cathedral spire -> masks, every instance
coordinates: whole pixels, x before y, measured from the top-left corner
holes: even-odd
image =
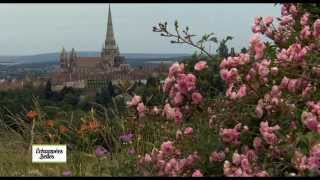
[[[103,51],[102,49],[101,55],[103,58],[104,59],[108,61],[112,61],[113,57],[118,56],[120,55],[115,39],[113,28],[112,17],[111,12],[111,8],[109,3],[108,14],[108,18],[107,27],[106,38],[104,44]],[[110,62],[108,63],[113,64],[113,62]],[[110,60],[107,60],[108,59]]]
[[[114,35],[113,28],[112,19],[111,12],[110,3],[109,5],[108,16],[107,31],[105,43],[105,47],[108,49],[114,49],[116,48],[116,44]]]

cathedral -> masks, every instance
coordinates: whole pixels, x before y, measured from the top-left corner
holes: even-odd
[[[113,28],[110,5],[109,4],[106,38],[104,42],[100,56],[94,57],[80,57],[76,52],[74,48],[68,53],[63,47],[60,54],[58,70],[52,74],[50,79],[54,88],[58,90],[64,87],[69,87],[85,89],[98,89],[106,86],[110,80],[116,83],[122,80],[137,81],[145,81],[150,76],[156,76],[162,73],[166,73],[168,68],[163,64],[156,67],[151,67],[145,66],[141,68],[132,68],[126,61],[125,57],[120,55],[119,48],[116,43]]]
[[[68,52],[63,48],[61,53],[59,63],[60,61],[59,71],[56,77],[61,81],[67,82],[66,81],[86,80],[107,79],[108,74],[116,72],[124,72],[129,71],[129,64],[126,63],[126,58],[120,55],[119,48],[115,40],[112,21],[110,5],[109,4],[106,38],[104,42],[100,56],[96,57],[82,57],[78,56],[74,48],[69,52]]]

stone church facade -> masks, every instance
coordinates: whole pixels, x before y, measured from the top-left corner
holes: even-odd
[[[109,6],[108,18],[107,27],[106,38],[104,42],[100,56],[94,57],[82,57],[78,55],[74,48],[69,52],[68,52],[63,48],[60,54],[58,71],[53,74],[51,80],[54,88],[58,90],[66,86],[68,87],[94,89],[100,88],[105,86],[110,80],[116,83],[120,80],[130,80],[128,81],[146,80],[148,76],[156,76],[162,73],[167,72],[168,67],[164,67],[161,65],[155,68],[150,68],[146,66],[141,68],[131,68],[126,61],[125,57],[120,55],[119,47],[116,43],[113,28],[110,5]]]
[[[110,5],[109,6],[107,29],[106,37],[100,56],[94,57],[82,57],[77,54],[74,48],[69,52],[68,52],[63,48],[60,54],[59,64],[59,68],[58,72],[54,75],[53,80],[56,83],[75,84],[70,82],[89,80],[109,80],[113,73],[122,74],[127,74],[131,70],[129,64],[126,63],[125,57],[120,55],[119,47],[116,43],[113,28],[111,12]]]

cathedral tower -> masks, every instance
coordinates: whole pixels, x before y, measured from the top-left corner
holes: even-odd
[[[107,29],[105,42],[101,53],[101,57],[105,60],[112,66],[113,66],[114,62],[114,57],[120,55],[118,46],[117,46],[114,35],[112,20],[110,4],[109,5],[108,16]]]
[[[67,52],[65,50],[63,46],[61,53],[60,54],[60,67],[63,71],[64,70],[67,68],[67,65],[68,61],[67,63],[68,57]]]

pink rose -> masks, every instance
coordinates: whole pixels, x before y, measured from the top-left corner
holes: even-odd
[[[192,175],[192,177],[203,177],[203,176],[200,170],[195,170]]]
[[[213,151],[209,159],[211,163],[212,161],[216,162],[220,162],[224,161],[225,157],[225,153],[222,151],[218,153],[219,152],[214,151],[214,153]]]
[[[174,100],[174,104],[178,105],[182,103],[184,98],[182,94],[179,92],[175,95]]]
[[[183,119],[183,115],[178,107],[177,109],[176,107],[175,112],[175,121],[178,125],[179,124],[181,123]]]
[[[287,25],[293,21],[293,18],[291,16],[287,15],[288,16],[283,16],[281,21],[280,24],[280,25],[284,26]]]
[[[167,142],[163,142],[161,146],[161,150],[165,153],[171,153],[173,150],[173,142],[171,141],[165,141]]]
[[[309,26],[305,26],[300,33],[299,38],[300,36],[300,39],[304,40],[309,38],[311,35],[310,27]]]
[[[200,93],[196,92],[192,93],[192,100],[194,104],[198,104],[202,102],[203,101],[203,97]]]
[[[193,128],[191,127],[187,127],[186,129],[185,127],[184,134],[187,135],[192,135],[193,131]]]
[[[199,62],[195,64],[194,69],[197,71],[201,71],[206,68],[208,67],[207,62],[205,61],[199,61]]]
[[[134,95],[134,96],[131,100],[131,101],[127,103],[129,107],[135,106],[139,105],[137,104],[141,102],[141,97],[136,95]]]
[[[261,118],[262,117],[264,112],[263,111],[262,107],[259,105],[257,105],[256,108],[256,114],[258,118]]]
[[[320,19],[318,19],[314,22],[313,27],[313,34],[315,38],[320,38]]]
[[[247,92],[247,87],[244,83],[240,88],[237,95],[238,97],[242,97],[246,96]]]
[[[145,107],[143,103],[139,103],[137,107],[137,110],[139,114],[139,116],[144,116],[145,108]]]
[[[152,159],[150,155],[149,154],[145,154],[144,161],[148,163],[152,161]]]
[[[307,25],[308,23],[310,14],[309,13],[305,13],[301,18],[300,20],[300,24],[303,26]]]
[[[270,26],[268,25],[272,24],[273,20],[273,17],[272,16],[268,16],[264,18],[263,21],[266,26]]]

